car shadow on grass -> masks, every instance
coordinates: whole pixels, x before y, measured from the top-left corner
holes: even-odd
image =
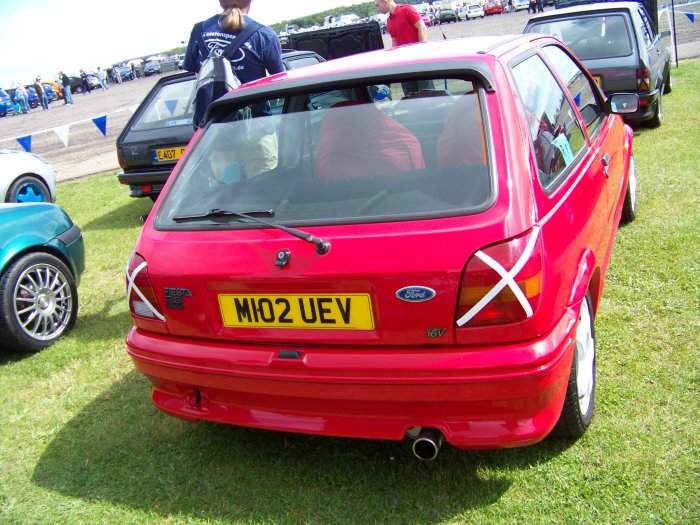
[[[166,517],[253,522],[412,523],[442,522],[470,509],[488,506],[498,501],[513,483],[507,472],[545,462],[561,453],[567,445],[555,441],[520,450],[467,452],[445,445],[436,461],[424,464],[412,456],[408,442],[331,438],[264,431],[202,422],[193,424],[161,414],[149,402],[150,383],[136,370],[126,375],[61,429],[41,456],[32,475],[33,482],[51,491],[90,502],[98,501]]]
[[[125,205],[115,209],[88,222],[80,225],[81,229],[85,232],[100,230],[109,230],[124,229],[136,227],[140,228],[143,224],[144,219],[151,211],[153,204],[151,199],[133,199]]]

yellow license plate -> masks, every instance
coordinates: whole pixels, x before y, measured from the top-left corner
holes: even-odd
[[[170,162],[178,160],[182,155],[186,147],[187,146],[178,146],[180,147],[168,148],[162,148],[156,149],[152,151],[153,157],[154,162]]]
[[[232,328],[270,328],[313,329],[374,330],[374,322],[370,298],[368,294],[289,294],[281,295],[259,294],[246,295],[232,294],[221,294],[218,298],[224,326]]]

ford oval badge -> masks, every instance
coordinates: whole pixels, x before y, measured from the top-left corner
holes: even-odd
[[[422,286],[409,286],[401,289],[396,292],[397,298],[409,302],[421,302],[431,300],[436,296],[436,292],[429,288]]]

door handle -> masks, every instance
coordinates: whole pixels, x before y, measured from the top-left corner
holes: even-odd
[[[604,167],[604,173],[606,178],[609,178],[609,173],[610,157],[609,153],[605,152],[602,156],[601,160]]]

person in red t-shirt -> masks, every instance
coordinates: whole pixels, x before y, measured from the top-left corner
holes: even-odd
[[[413,6],[405,4],[398,4],[393,0],[375,0],[375,5],[379,13],[385,14],[389,14],[387,21],[387,29],[391,36],[393,46],[401,45],[409,43],[422,42],[427,41],[427,29],[420,16]]]
[[[392,39],[392,46],[421,42],[427,42],[427,28],[416,10],[412,5],[404,4],[398,4],[393,0],[374,0],[377,11],[383,14],[389,14],[387,21],[387,29]],[[419,81],[412,81],[402,82],[402,87],[405,95],[427,89],[433,89],[433,82],[430,80],[421,80]]]

